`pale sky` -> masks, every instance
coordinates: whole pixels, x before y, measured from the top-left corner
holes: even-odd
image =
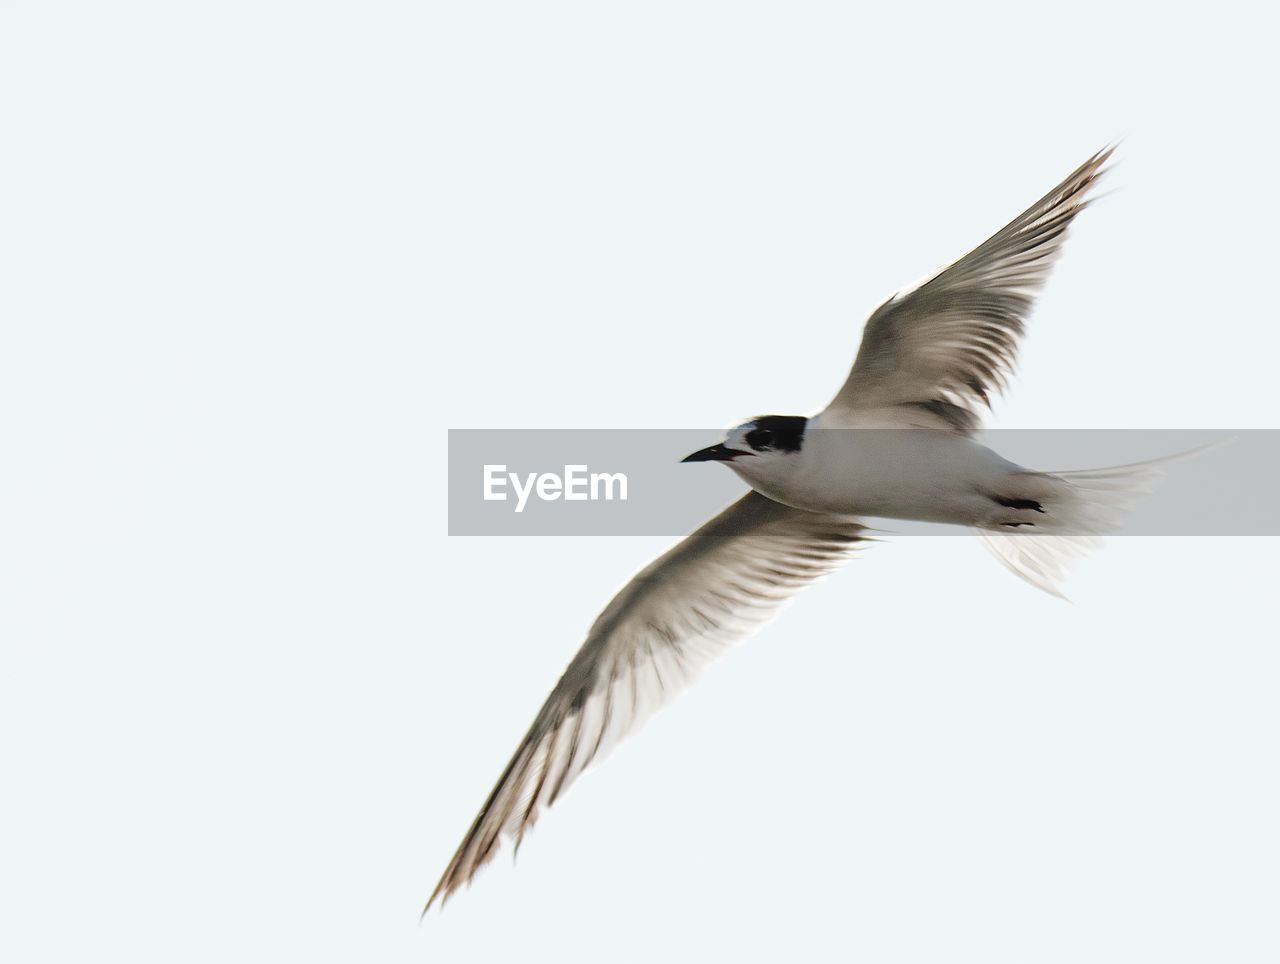
[[[1068,606],[1015,580],[969,539],[905,538],[874,546],[724,660],[546,813],[513,866],[506,850],[471,888],[419,926],[416,915],[488,790],[600,606],[668,538],[450,538],[445,534],[447,428],[706,428],[760,413],[814,411],[844,380],[864,317],[884,296],[965,252],[1106,142],[1124,137],[1107,196],[1083,215],[1032,321],[1018,377],[991,422],[1003,428],[1278,428],[1275,14],[1253,5],[1174,6],[779,3],[9,3],[0,18],[0,385],[0,957],[12,962],[469,961],[1265,962],[1280,958],[1274,543],[1264,539],[1118,538],[1079,569]]]

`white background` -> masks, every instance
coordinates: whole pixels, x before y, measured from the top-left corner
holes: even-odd
[[[506,850],[472,888],[418,926],[417,911],[541,700],[611,591],[667,539],[450,540],[444,533],[447,427],[716,427],[761,412],[812,412],[842,381],[864,316],[885,295],[966,251],[1111,138],[1125,137],[1107,198],[1085,214],[1035,315],[1017,381],[992,423],[1004,427],[1277,428],[1275,23],[1250,7],[1219,3],[1192,16],[1169,5],[751,3],[319,4],[11,2],[0,29],[0,955],[7,961],[745,961],[994,962],[1275,961],[1280,955],[1274,545],[1264,540],[1118,539],[1078,572],[1069,606],[1022,585],[967,539],[902,539],[874,547],[723,662],[544,816],[513,869]]]

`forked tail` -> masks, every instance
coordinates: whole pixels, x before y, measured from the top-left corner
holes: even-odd
[[[1118,531],[1130,510],[1159,480],[1168,464],[1193,456],[1224,443],[1217,442],[1191,450],[1134,464],[1079,471],[1032,473],[1029,478],[1046,494],[1044,511],[1038,510],[1033,522],[1010,529],[974,529],[985,545],[1005,567],[1031,585],[1065,600],[1061,587],[1075,561],[1101,545],[1101,534]]]

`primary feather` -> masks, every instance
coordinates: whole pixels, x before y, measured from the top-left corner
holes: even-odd
[[[921,424],[968,434],[975,432],[991,395],[1002,390],[1012,370],[1035,292],[1043,286],[1060,253],[1069,225],[1088,202],[1086,196],[1102,174],[1114,147],[1096,153],[1047,194],[977,248],[923,282],[895,294],[870,316],[850,375],[824,413],[828,425],[864,420],[869,413],[898,409],[897,416]]]
[[[863,526],[854,519],[793,510],[752,491],[641,571],[606,606],[535,719],[464,838],[427,904],[446,899],[496,853],[504,836],[518,845],[523,835],[589,764],[600,758],[649,715],[687,685],[707,663],[769,619],[799,590],[840,565],[863,538]]]

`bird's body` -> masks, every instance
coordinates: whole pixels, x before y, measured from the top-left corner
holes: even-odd
[[[872,427],[832,428],[819,416],[810,420],[801,450],[784,460],[771,472],[757,460],[737,459],[729,465],[759,492],[786,505],[814,512],[973,526],[1000,525],[1016,511],[999,503],[1032,500],[1032,490],[1043,495],[1048,486],[1031,472],[1007,460],[974,439],[937,429],[890,427],[883,421],[867,420]]]
[[[605,608],[549,697],[466,835],[428,903],[449,896],[494,855],[504,835],[516,842],[582,771],[685,685],[712,659],[774,615],[797,591],[839,566],[866,540],[862,518],[882,517],[946,523],[974,528],[1001,562],[1022,578],[1054,594],[1069,562],[1111,528],[1159,472],[1160,462],[1080,472],[1043,473],[1013,464],[975,439],[990,394],[1000,390],[1012,369],[1033,294],[1045,281],[1070,226],[1112,152],[1099,152],[996,234],[952,265],[886,301],[870,316],[849,378],[828,406],[816,416],[762,416],[731,430],[724,441],[693,454],[685,461],[723,461],[751,485],[753,490],[636,575]]]

